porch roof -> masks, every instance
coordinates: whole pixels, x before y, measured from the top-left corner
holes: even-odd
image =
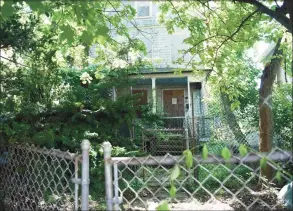
[[[147,68],[143,69],[140,69],[138,74],[144,74],[142,75],[151,74],[163,74],[170,73],[172,74],[176,72],[180,70],[182,73],[183,72],[192,72],[192,70],[190,69],[185,69],[175,68]],[[134,75],[138,73],[130,73],[130,75]]]
[[[186,85],[188,80],[187,81],[187,77],[173,77],[171,78],[157,78],[156,80],[156,84],[159,85]],[[136,84],[137,85],[150,85],[152,84],[152,80],[151,78],[148,78],[144,79],[137,79]]]

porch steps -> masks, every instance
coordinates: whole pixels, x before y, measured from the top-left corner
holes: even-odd
[[[167,153],[173,154],[174,155],[178,155],[182,154],[186,147],[185,145],[185,141],[182,136],[181,138],[176,138],[176,140],[164,141],[160,143],[160,142],[156,144],[155,149],[155,154],[160,155],[164,155]]]
[[[149,129],[145,131],[149,133],[145,133],[143,138],[144,138],[146,145],[147,150],[150,154],[158,156],[164,155],[168,153],[174,155],[181,155],[182,153],[186,148],[186,140],[183,128],[176,128],[174,129],[154,129],[156,130]]]

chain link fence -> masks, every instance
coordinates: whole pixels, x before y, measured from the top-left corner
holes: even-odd
[[[278,194],[281,188],[293,179],[292,174],[292,153],[278,149],[274,149],[270,154],[263,154],[250,152],[243,157],[239,155],[232,155],[228,161],[219,156],[209,154],[205,160],[200,156],[193,156],[193,165],[189,170],[185,164],[185,157],[167,154],[163,156],[131,157],[111,157],[111,144],[104,144],[106,192],[108,210],[116,209],[135,210],[155,210],[163,200],[167,201],[171,210],[254,210],[289,210],[285,206],[283,201],[278,198]],[[172,198],[170,195],[170,176],[175,166],[179,166],[180,176],[175,179],[173,183],[176,188],[176,195]],[[262,176],[262,171],[267,168],[271,169],[271,177],[269,180]],[[265,158],[266,164],[260,165]]]
[[[187,133],[185,129],[179,128],[175,128],[173,129],[148,129],[144,130],[142,135],[143,147],[143,151],[148,153],[152,155],[165,155],[166,153],[167,152],[171,154],[177,155],[182,153],[186,148],[189,148],[189,140],[186,133]]]
[[[34,210],[73,210],[78,208],[79,196],[79,184],[83,184],[78,177],[79,167],[81,164],[82,156],[78,154],[75,154],[54,149],[39,148],[35,146],[27,144],[21,145],[17,144],[13,144],[8,146],[0,148],[0,197],[1,205],[5,211]],[[87,198],[81,198],[82,204],[85,200]],[[82,193],[86,187],[82,186]]]
[[[162,118],[163,123],[157,127],[153,128],[148,128],[141,131],[142,145],[143,151],[153,155],[164,155],[168,153],[175,155],[181,154],[185,149],[192,148],[199,152],[204,144],[208,144],[214,153],[219,154],[223,145],[231,149],[238,149],[239,145],[247,140],[241,139],[236,139],[235,136],[225,121],[219,118],[213,117],[199,116],[197,117],[167,117]],[[254,141],[258,142],[258,137],[253,133],[251,134],[247,133],[247,137],[254,147],[256,147]]]
[[[238,149],[241,144],[244,144],[257,152],[259,148],[259,136],[258,127],[245,122],[242,124],[232,126],[224,116],[199,116],[197,117],[174,117],[162,118],[163,124],[156,127],[141,130],[142,146],[143,151],[153,155],[164,155],[168,153],[175,155],[181,154],[182,151],[188,148],[192,148],[195,152],[200,153],[203,146],[207,145],[212,153],[220,155],[222,147],[227,147],[235,153],[238,153]],[[275,131],[272,135],[272,146],[280,148],[284,150],[290,150],[291,144],[289,135],[285,136]],[[186,129],[188,130],[186,134]]]

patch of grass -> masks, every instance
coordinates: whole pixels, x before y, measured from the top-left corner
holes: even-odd
[[[225,181],[225,186],[229,189],[233,189],[233,190],[241,188],[243,184],[242,183],[241,181],[245,182],[250,176],[251,172],[247,167],[243,166],[238,167],[232,174],[232,171],[237,167],[236,165],[228,164],[224,166],[212,164],[206,164],[201,167],[197,168],[198,174],[198,178],[197,178],[200,183],[204,182],[204,187],[211,191],[211,192],[215,190],[219,187],[219,182],[217,181],[218,179],[221,183]],[[206,181],[205,181],[208,176],[210,178]],[[229,178],[228,180],[226,179]]]

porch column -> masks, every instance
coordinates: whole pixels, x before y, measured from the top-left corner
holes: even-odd
[[[153,113],[156,113],[156,78],[152,78],[152,101],[153,105],[152,109]]]
[[[135,120],[133,118],[132,123],[132,127],[129,128],[130,138],[133,139],[134,137],[134,124]],[[132,97],[133,93],[132,95],[133,91],[133,87],[131,86],[130,86],[130,94]],[[132,106],[135,106],[133,104],[132,102]]]
[[[187,77],[187,81],[188,95],[188,108],[189,106],[187,114],[188,116],[192,116],[191,113],[192,115],[191,111],[192,113],[191,104],[191,93],[190,84],[189,77]]]
[[[115,86],[113,86],[112,91],[113,96],[112,97],[113,101],[115,102],[117,98],[117,95]]]

